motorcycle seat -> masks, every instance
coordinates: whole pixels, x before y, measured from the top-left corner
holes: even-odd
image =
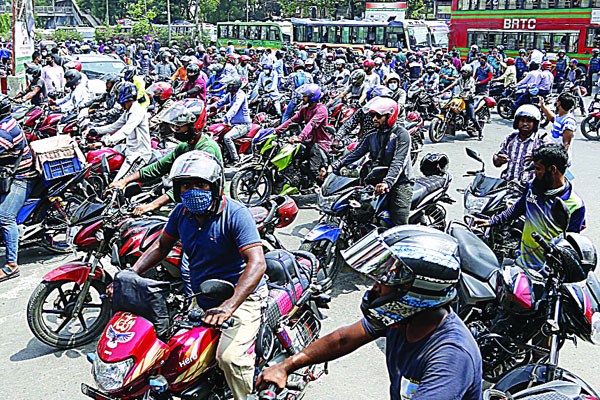
[[[413,189],[413,195],[412,197],[411,208],[415,208],[422,203],[422,202],[428,195],[441,188],[448,185],[449,181],[449,174],[445,173],[444,175],[435,175],[420,177],[416,178],[415,183]]]
[[[463,271],[483,281],[487,281],[495,271],[499,270],[500,266],[495,255],[489,247],[471,231],[461,227],[454,227],[450,233],[458,242],[459,246],[459,254],[461,261],[461,267]]]

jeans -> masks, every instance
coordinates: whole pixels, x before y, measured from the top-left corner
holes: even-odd
[[[468,117],[474,124],[478,132],[479,132],[483,131],[475,115],[474,105],[474,100],[465,100],[465,105],[466,113]]]
[[[31,191],[33,186],[33,179],[27,179],[23,180],[19,179],[15,179],[12,183],[9,193],[0,195],[0,229],[4,237],[6,249],[6,263],[17,263],[19,239],[19,233],[16,220],[17,215]]]
[[[531,104],[531,98],[530,94],[527,90],[516,100],[515,105],[515,110],[519,108],[521,106],[527,104]]]
[[[296,106],[296,104],[294,101],[294,99],[291,99],[283,115],[282,119],[282,123],[286,122],[289,119],[293,116],[293,113]]]
[[[480,85],[475,87],[475,94],[480,94],[486,96],[489,94],[489,86],[484,85]]]
[[[234,143],[234,140],[242,137],[246,135],[249,131],[251,126],[244,124],[237,124],[232,127],[232,129],[224,135],[223,139],[232,159],[236,162],[239,160],[239,155],[237,154],[237,150]]]
[[[389,201],[388,205],[392,224],[395,226],[408,224],[413,192],[413,183],[406,182],[404,183],[396,183],[391,189],[389,193]]]
[[[298,159],[308,161],[308,165],[304,165],[301,168],[303,173],[309,177],[311,181],[320,185],[322,182],[320,178],[320,171],[322,167],[326,164],[327,156],[319,145],[310,143],[311,144],[303,144],[301,152]]]

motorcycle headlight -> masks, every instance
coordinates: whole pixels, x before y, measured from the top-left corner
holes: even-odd
[[[120,389],[123,385],[124,381],[134,364],[133,357],[119,362],[111,363],[107,363],[101,360],[99,356],[95,356],[93,364],[93,369],[92,374],[100,389],[106,391],[114,391]]]
[[[467,193],[465,200],[465,209],[469,214],[473,214],[480,213],[483,211],[489,200],[488,198],[481,197],[477,197]]]
[[[319,209],[323,210],[324,211],[331,211],[332,207],[336,200],[337,196],[323,196],[322,192],[320,189],[318,192],[318,197],[317,202]]]
[[[68,246],[70,246],[74,245],[74,241],[77,235],[81,229],[81,226],[75,226],[73,227],[69,227],[67,230],[67,242]]]

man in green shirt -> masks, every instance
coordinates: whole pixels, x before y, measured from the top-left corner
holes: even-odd
[[[169,154],[160,160],[149,165],[132,174],[127,176],[122,179],[111,184],[110,187],[117,187],[123,189],[128,183],[139,181],[143,182],[166,175],[169,173],[173,164],[178,157],[192,150],[202,150],[212,154],[222,163],[222,155],[218,144],[211,138],[202,134],[202,130],[205,124],[205,119],[204,115],[197,117],[192,111],[181,104],[177,104],[166,112],[161,121],[170,125],[176,139],[182,141]],[[175,199],[172,188],[167,193],[161,196],[150,203],[138,206],[134,211],[134,215],[141,215],[145,213],[153,211],[168,203],[175,202]]]

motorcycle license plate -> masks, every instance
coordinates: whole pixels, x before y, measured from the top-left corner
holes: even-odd
[[[91,387],[84,383],[82,383],[81,386],[81,392],[85,395],[93,399],[100,400],[119,400],[112,397],[110,397]]]

